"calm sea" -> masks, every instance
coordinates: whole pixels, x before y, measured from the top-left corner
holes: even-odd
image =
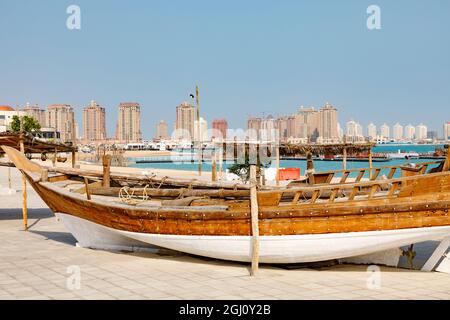
[[[442,145],[381,145],[374,148],[374,153],[395,153],[399,150],[407,152],[414,152],[421,153],[432,152],[437,148],[442,148]],[[136,163],[129,166],[133,167],[147,169],[164,169],[187,170],[196,171],[198,167],[196,163],[164,162],[166,163]],[[321,171],[338,170],[342,169],[342,161],[315,161],[314,163],[316,171],[320,172]],[[417,159],[407,160],[399,159],[395,159],[387,162],[374,162],[374,167],[394,166],[409,163],[420,163],[432,161],[433,160]],[[302,174],[306,171],[306,161],[302,160],[280,160],[280,167],[291,168],[300,168]],[[347,169],[363,168],[368,167],[368,162],[357,162],[347,161]],[[210,171],[212,166],[208,163],[203,163],[202,167],[204,171]],[[223,166],[224,170],[233,163],[227,163],[225,162]],[[387,175],[390,169],[386,169],[380,173]],[[143,158],[130,158],[131,161],[135,161]],[[274,167],[276,163],[272,162],[272,166]],[[400,173],[399,171],[396,175],[397,177]]]

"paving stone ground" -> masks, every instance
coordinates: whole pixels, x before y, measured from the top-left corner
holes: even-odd
[[[0,299],[450,299],[450,275],[436,272],[427,273],[414,270],[380,267],[380,273],[374,274],[367,270],[367,266],[347,265],[337,265],[319,268],[302,268],[292,269],[263,265],[257,278],[249,277],[249,265],[201,258],[170,252],[161,254],[147,253],[117,253],[79,248],[75,246],[76,241],[54,217],[48,208],[33,191],[28,189],[30,231],[22,231],[21,208],[22,192],[8,196],[0,196]],[[418,258],[415,262],[418,267],[430,255],[435,243],[426,243],[418,247]],[[13,187],[20,190],[20,175],[13,169]],[[6,168],[0,168],[0,185],[6,186]],[[80,275],[79,289],[75,280],[78,270]]]

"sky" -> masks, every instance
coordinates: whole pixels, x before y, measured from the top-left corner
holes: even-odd
[[[113,135],[117,119],[117,108],[120,102],[140,102],[143,137],[153,137],[156,123],[164,118],[171,128],[175,118],[175,107],[184,101],[193,102],[189,95],[198,83],[200,91],[200,113],[210,123],[213,118],[227,118],[230,128],[245,128],[247,116],[294,114],[300,105],[320,107],[329,102],[338,109],[340,124],[353,119],[366,126],[370,122],[380,125],[386,123],[418,124],[422,122],[442,134],[442,124],[450,119],[450,0],[405,0],[387,1],[375,0],[317,1],[219,0],[120,1],[114,0],[0,0],[0,105],[22,106],[28,102],[45,107],[56,102],[73,105],[80,128],[82,109],[93,99],[106,108],[108,136]],[[69,5],[79,5],[81,12],[81,30],[71,30],[65,25],[69,15],[66,11]],[[368,5],[377,4],[381,10],[381,30],[367,29]]]

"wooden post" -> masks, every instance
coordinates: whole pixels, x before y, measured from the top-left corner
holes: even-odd
[[[251,276],[256,276],[258,272],[259,264],[259,234],[258,211],[257,191],[256,170],[256,166],[251,164],[250,169],[250,189],[251,211],[251,219],[252,241],[252,253],[251,272]]]
[[[86,192],[87,200],[91,200],[91,196],[89,186],[89,182],[87,177],[84,177],[84,181],[85,187]]]
[[[280,181],[279,177],[280,163],[280,154],[279,145],[277,145],[276,152],[276,186],[279,186],[279,181]]]
[[[197,124],[198,152],[198,175],[201,176],[202,172],[202,141],[200,129],[201,128],[200,121],[199,102],[199,93],[198,86],[196,86],[196,112]]]
[[[369,152],[369,179],[372,179],[373,173],[373,160],[372,147],[370,147]]]
[[[223,151],[221,148],[221,151],[219,155],[219,177],[221,181],[223,178]]]
[[[75,168],[76,160],[76,153],[74,149],[72,151],[72,168]]]
[[[24,174],[22,174],[22,182],[23,202],[23,209],[22,207],[23,214],[23,218],[24,230],[26,231],[28,230],[27,215],[27,194],[26,179]],[[24,154],[25,154],[23,133],[22,135],[21,133],[19,142],[20,146],[20,151]]]
[[[57,159],[57,150],[55,147],[54,152],[54,156],[52,160],[53,167],[57,166],[56,165]]]
[[[48,171],[47,169],[43,169],[41,175],[41,182],[48,182]]]
[[[263,167],[261,167],[261,175],[262,185],[265,186],[266,184],[265,172],[265,168]]]
[[[211,164],[212,168],[211,169],[211,179],[213,182],[217,181],[217,169],[215,155],[213,155]]]
[[[102,182],[103,187],[108,188],[110,187],[110,174],[111,156],[109,155],[103,155],[102,159],[103,167],[103,184]]]
[[[444,163],[443,170],[443,172],[448,171],[450,168],[450,147],[449,149],[446,145],[447,152],[447,156],[446,159]]]
[[[347,168],[347,148],[344,148],[343,151],[343,170],[346,170]]]

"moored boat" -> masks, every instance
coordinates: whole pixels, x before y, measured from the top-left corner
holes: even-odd
[[[438,170],[403,177],[338,184],[324,184],[272,190],[261,190],[257,193],[260,248],[259,252],[260,262],[273,263],[289,263],[310,262],[359,256],[428,240],[439,240],[450,236],[450,187],[449,156]],[[85,175],[50,173],[44,168],[28,160],[21,153],[11,148],[3,147],[9,157],[28,179],[35,190],[77,239],[81,246],[102,249],[111,249],[146,245],[162,247],[192,254],[235,261],[251,261],[251,218],[248,190],[201,189],[180,191],[175,189],[135,188],[136,194],[130,197],[123,197],[125,189],[129,195],[132,189],[103,187],[101,181],[90,181]]]

